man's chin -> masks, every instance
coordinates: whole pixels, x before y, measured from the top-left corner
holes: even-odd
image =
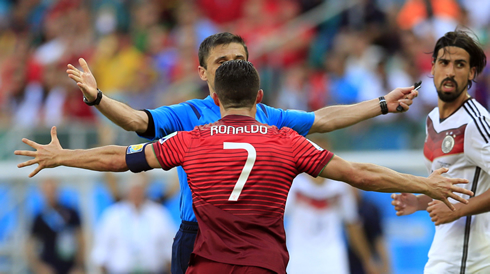
[[[458,97],[454,92],[444,92],[438,91],[438,96],[441,101],[448,103],[455,101]]]

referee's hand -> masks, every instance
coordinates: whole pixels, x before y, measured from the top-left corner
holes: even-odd
[[[71,64],[67,65],[68,69],[66,70],[68,77],[75,81],[77,85],[80,89],[85,97],[90,102],[94,101],[97,97],[97,84],[96,80],[91,71],[87,63],[84,58],[79,58],[79,63],[83,71],[80,70]]]
[[[60,154],[63,149],[60,144],[57,135],[56,127],[54,125],[51,129],[51,142],[46,145],[41,145],[33,141],[26,138],[21,139],[23,142],[35,149],[35,151],[22,150],[18,150],[14,151],[14,155],[20,155],[35,158],[16,165],[19,168],[30,166],[34,164],[38,164],[37,168],[29,174],[29,177],[33,177],[40,171],[45,168],[53,168],[59,166],[57,161]]]

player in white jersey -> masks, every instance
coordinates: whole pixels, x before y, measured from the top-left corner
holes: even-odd
[[[286,228],[287,238],[287,244],[290,256],[287,272],[291,274],[314,273],[320,274],[324,273],[349,274],[349,269],[347,247],[343,232],[345,227],[349,238],[356,247],[366,263],[370,263],[370,252],[359,222],[355,197],[348,185],[338,181],[325,179],[320,177],[314,178],[305,174],[301,174],[294,179],[288,198],[286,208],[287,224]]]
[[[437,227],[424,273],[428,274],[477,273],[490,273],[490,213],[482,213],[489,203],[487,198],[490,187],[490,115],[486,109],[468,94],[468,90],[476,76],[481,73],[486,64],[486,56],[480,46],[466,33],[461,30],[447,33],[437,41],[434,51],[431,71],[438,94],[438,106],[428,114],[426,129],[427,135],[424,146],[424,154],[429,172],[441,167],[449,168],[448,176],[468,179],[470,183],[464,186],[474,192],[475,196],[470,199],[468,205],[463,205],[452,200],[457,210],[452,212],[445,210],[425,195],[399,194],[392,195],[394,205],[398,215],[407,215],[419,210],[428,210]],[[463,213],[464,208],[471,209]]]

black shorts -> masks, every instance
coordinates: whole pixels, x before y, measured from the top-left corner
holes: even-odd
[[[191,254],[193,250],[197,232],[198,230],[198,223],[196,222],[182,221],[179,229],[174,239],[172,247],[172,253],[171,270],[172,274],[185,274],[188,267]]]

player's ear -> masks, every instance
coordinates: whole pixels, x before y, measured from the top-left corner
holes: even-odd
[[[472,67],[470,68],[469,79],[467,80],[471,81],[474,80],[474,77],[476,73],[476,67]]]
[[[206,74],[206,69],[204,67],[200,66],[198,66],[198,70],[199,78],[200,76],[201,80],[206,81],[208,80]]]
[[[263,91],[264,90],[260,89],[257,94],[256,103],[257,104],[261,102],[263,98]]]
[[[216,93],[215,91],[213,94],[212,92],[212,97],[214,101],[214,102],[219,108],[220,104],[219,99],[217,94]]]

